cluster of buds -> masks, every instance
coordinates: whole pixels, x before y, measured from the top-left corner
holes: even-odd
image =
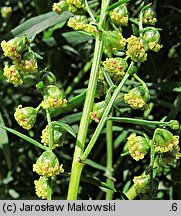
[[[132,61],[139,62],[143,62],[147,60],[147,54],[145,50],[145,46],[143,42],[140,38],[136,38],[138,37],[132,35],[132,36],[127,39],[127,48],[126,55],[131,58]]]
[[[62,14],[64,12],[62,11],[69,10],[71,13],[76,14],[82,14],[85,10],[85,5],[83,0],[61,0],[57,3],[54,3],[52,7],[52,10],[58,14]]]
[[[45,109],[56,108],[65,107],[67,104],[67,100],[65,99],[63,91],[59,89],[56,85],[49,85],[45,87],[44,92],[43,100],[41,104],[41,106]]]
[[[138,86],[132,89],[126,94],[124,95],[124,99],[126,103],[127,103],[134,109],[145,109],[147,105],[150,98],[149,92],[147,88],[140,85],[141,86]]]
[[[109,53],[116,53],[120,50],[124,50],[124,48],[126,44],[126,40],[121,33],[114,31],[107,31],[105,35],[104,44],[105,53],[108,53],[109,56]]]
[[[23,127],[24,129],[29,130],[33,127],[36,121],[37,115],[37,110],[35,108],[31,107],[24,107],[23,109],[22,105],[19,105],[16,110],[14,114],[14,116],[19,125]]]
[[[125,73],[125,71],[128,66],[126,60],[118,57],[114,58],[107,58],[105,62],[104,60],[102,63],[104,67],[104,68],[109,74],[112,79],[115,83],[116,84],[118,84],[122,79]]]
[[[33,166],[33,171],[39,173],[37,174],[41,175],[39,179],[34,181],[36,193],[38,197],[43,197],[41,198],[46,199],[48,198],[48,194],[52,194],[53,193],[51,181],[52,181],[52,178],[64,172],[63,165],[61,164],[60,166],[57,156],[51,151],[46,151],[42,153],[42,154],[37,160],[35,164]]]
[[[98,34],[98,30],[97,30],[96,26],[92,25],[93,24],[88,23],[88,20],[86,16],[82,15],[76,15],[73,17],[71,17],[68,21],[67,25],[75,30],[79,30],[83,31],[92,35],[96,35]]]
[[[158,152],[163,153],[175,151],[176,149],[179,150],[179,145],[178,147],[179,141],[179,136],[176,136],[172,134],[169,130],[165,129],[157,128],[154,133],[153,138],[153,139],[155,146],[155,152]],[[175,154],[176,158],[180,157],[179,156],[179,154]]]
[[[148,28],[144,28],[143,33],[142,39],[143,38],[147,43],[150,51],[151,50],[155,52],[158,52],[162,47],[162,45],[160,45],[160,34],[158,30],[156,28],[152,27],[146,27]]]
[[[146,25],[152,25],[154,26],[156,22],[157,22],[155,9],[151,6],[149,7],[148,7],[142,11],[142,23]]]
[[[123,4],[119,6],[112,10],[109,14],[109,16],[112,22],[115,24],[119,26],[119,25],[122,26],[127,26],[128,24],[128,19],[129,19],[128,15],[128,11],[126,5],[127,4]]]
[[[4,75],[7,79],[8,82],[13,84],[16,87],[22,85],[24,76],[30,73],[38,72],[37,71],[38,66],[37,64],[37,60],[36,53],[30,50],[30,42],[25,35],[23,38],[17,37],[6,42],[5,40],[1,42],[1,46],[5,56],[9,57],[13,62],[13,65],[9,66],[5,66],[4,71]]]
[[[134,133],[132,134],[127,138],[128,142],[127,140],[128,149],[130,154],[133,158],[134,159],[137,161],[144,158],[144,157],[148,152],[150,147],[149,144],[145,138],[141,136],[136,136],[136,134]]]
[[[64,139],[66,134],[64,129],[63,129],[59,126],[61,125],[53,124],[53,121],[51,125],[47,125],[45,129],[42,132],[41,141],[44,145],[49,146],[51,142],[50,137],[50,132],[51,128],[49,127],[52,127],[53,133],[53,142],[51,148],[51,149],[55,149],[54,148],[62,146],[63,144]]]
[[[134,184],[134,187],[137,194],[141,199],[147,199],[148,197],[149,190],[149,186],[150,176],[145,174],[144,172],[141,176],[135,176],[133,180]]]

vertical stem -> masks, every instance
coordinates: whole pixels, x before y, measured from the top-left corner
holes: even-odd
[[[77,199],[77,197],[79,185],[83,164],[80,163],[79,158],[81,158],[81,156],[84,150],[85,142],[87,134],[89,124],[90,120],[90,113],[92,109],[96,87],[97,79],[98,72],[102,56],[103,42],[102,34],[100,31],[100,35],[96,36],[95,42],[95,46],[93,60],[90,77],[85,100],[82,117],[80,123],[77,138],[72,165],[71,172],[70,180],[67,199],[69,200],[73,200]],[[106,17],[105,14],[106,14],[106,10],[110,2],[110,0],[103,0],[102,3],[101,7],[101,11],[99,25],[101,27],[103,27],[104,21]]]
[[[49,148],[51,151],[52,147],[54,140],[53,142],[54,138],[53,129],[51,123],[51,118],[50,113],[48,109],[46,109],[47,123],[48,121],[49,131]]]
[[[106,126],[106,131],[107,147],[107,163],[106,170],[107,168],[106,173],[107,179],[106,181],[109,186],[114,187],[114,184],[113,179],[111,179],[113,172],[113,149],[112,140],[113,142],[112,138],[113,134],[112,129],[113,124],[112,121],[108,120]],[[106,200],[112,200],[113,196],[113,191],[109,190],[106,193]]]

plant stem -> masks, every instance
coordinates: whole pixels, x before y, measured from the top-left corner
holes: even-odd
[[[131,185],[133,186],[124,194],[129,198],[127,199],[132,200],[136,198],[137,194],[135,190],[135,185]]]
[[[114,183],[112,177],[111,179],[113,172],[113,145],[112,141],[113,142],[112,138],[113,134],[112,129],[113,124],[111,120],[110,122],[108,119],[106,126],[106,131],[107,147],[107,159],[106,174],[107,178],[106,183],[112,187],[114,187]],[[106,193],[106,200],[112,200],[113,198],[113,191],[109,190]]]
[[[80,123],[77,138],[72,165],[71,172],[70,180],[67,199],[70,200],[75,200],[77,197],[79,185],[81,174],[83,168],[83,164],[81,162],[80,164],[80,159],[84,150],[85,142],[87,134],[89,124],[90,120],[90,114],[93,105],[96,87],[98,71],[99,69],[102,56],[103,42],[102,34],[100,31],[100,33],[95,39],[95,46],[93,60],[89,82],[86,94],[82,117]],[[101,7],[101,11],[99,25],[101,27],[103,27],[106,16],[105,17],[106,11],[106,10],[110,2],[110,0],[103,0],[102,3]]]
[[[167,122],[155,121],[145,120],[141,119],[137,119],[122,117],[109,117],[108,119],[115,122],[128,123],[139,125],[154,126],[170,126],[170,125],[172,121]]]
[[[122,80],[114,92],[106,108],[98,125],[90,141],[81,158],[84,162],[88,156],[97,140],[98,137],[105,124],[107,120],[107,117],[115,100],[125,83],[129,77],[131,75],[136,71],[136,67],[134,67],[134,63],[132,61],[127,71]]]
[[[49,148],[51,151],[52,147],[54,140],[54,135],[52,126],[51,122],[51,118],[50,113],[48,109],[46,109],[47,123],[48,121],[49,130],[48,128],[49,136]]]

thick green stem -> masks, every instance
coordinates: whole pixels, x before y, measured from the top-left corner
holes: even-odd
[[[94,100],[95,93],[97,80],[98,71],[99,69],[102,56],[103,42],[102,34],[100,31],[100,35],[96,36],[95,42],[95,46],[93,60],[89,82],[86,94],[82,117],[80,122],[79,129],[77,137],[76,145],[72,164],[70,180],[67,199],[69,200],[73,200],[77,199],[77,197],[81,173],[83,166],[84,165],[80,163],[80,159],[84,150],[85,142],[87,134],[89,124],[90,120],[90,115],[92,108]],[[102,3],[101,7],[101,11],[99,25],[102,28],[106,17],[105,15],[107,7],[109,6],[110,0],[103,0]]]
[[[125,75],[120,83],[114,92],[106,108],[98,125],[90,141],[81,158],[84,162],[88,156],[97,140],[107,120],[107,116],[108,116],[112,106],[116,98],[122,89],[125,83],[129,77],[131,75],[136,71],[136,67],[135,67],[133,62],[132,62]]]
[[[133,185],[125,194],[129,200],[132,200],[136,198],[137,194],[135,190],[135,185]]]
[[[112,121],[109,121],[108,119],[106,126],[106,132],[107,148],[107,160],[106,173],[107,179],[106,181],[109,186],[114,187],[114,182],[112,178],[113,170],[113,147],[112,142],[113,142],[112,138],[113,134],[112,129]],[[112,200],[113,196],[113,191],[109,190],[106,193],[106,200]]]

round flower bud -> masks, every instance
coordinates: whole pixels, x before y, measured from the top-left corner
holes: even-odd
[[[41,80],[42,80],[44,85],[46,86],[51,85],[55,85],[56,83],[56,77],[55,76],[52,72],[44,70],[40,72],[41,76]]]
[[[127,139],[128,149],[130,154],[133,158],[134,159],[137,161],[144,158],[144,157],[148,152],[150,147],[149,144],[145,138],[141,136],[136,136],[136,134],[134,133],[130,135]]]
[[[179,141],[179,136],[175,136],[169,131],[165,129],[163,129],[157,128],[154,133],[153,138],[154,144],[155,142],[155,151],[158,152],[164,153],[165,152],[172,151],[174,146],[174,145],[178,145]]]
[[[105,35],[104,46],[106,52],[110,53],[112,52],[117,53],[119,49],[120,50],[124,50],[124,46],[126,45],[126,39],[123,38],[122,34],[115,31],[107,31]]]
[[[45,109],[54,108],[65,107],[67,105],[67,101],[64,97],[64,95],[63,91],[60,90],[57,86],[53,85],[49,85],[45,88],[44,93],[44,95],[42,103],[42,107]]]
[[[23,84],[23,79],[22,81],[21,76],[19,71],[15,65],[13,65],[9,67],[6,65],[4,69],[4,76],[6,76],[7,80],[7,82],[12,83],[15,87],[19,86]]]
[[[108,72],[110,76],[113,80],[116,83],[114,84],[119,84],[119,83],[122,79],[125,73],[125,71],[128,65],[127,64],[126,60],[118,57],[116,58],[108,58],[102,63],[104,67],[104,69]]]
[[[112,10],[109,14],[111,21],[117,25],[126,26],[128,25],[128,12],[127,8],[125,4],[123,4],[119,6]]]
[[[5,7],[1,7],[1,14],[4,19],[8,19],[10,16],[12,12],[12,8],[11,7],[3,6]]]
[[[127,39],[127,44],[128,42],[127,48],[126,55],[130,57],[132,61],[139,62],[143,62],[147,60],[147,55],[143,41],[139,38],[136,37],[132,35],[132,36]]]
[[[132,89],[126,94],[124,95],[124,99],[126,103],[127,103],[134,109],[144,109],[146,106],[148,102],[150,97],[149,92],[147,88],[146,89],[142,86],[138,86]]]
[[[59,165],[59,161],[55,154],[53,152],[49,151],[44,151],[41,156],[37,159],[36,164],[33,164],[33,171],[39,173],[37,174],[42,175],[46,177],[56,176],[57,175],[64,172],[64,169],[62,168],[63,164]]]
[[[149,28],[145,28],[143,34],[142,38],[146,40],[148,44],[150,50],[154,50],[152,51],[157,52],[162,48],[162,45],[158,44],[160,43],[160,34],[158,30],[156,28],[152,27],[147,27]]]
[[[68,6],[67,1],[63,0],[61,0],[57,3],[54,3],[52,7],[52,10],[58,14],[62,14],[63,12],[63,11],[67,10],[69,5]]]
[[[91,119],[92,119],[97,123],[99,123],[105,109],[106,105],[105,101],[100,101],[102,102],[95,103],[93,106],[93,110],[91,114]]]
[[[36,195],[41,198],[46,199],[48,198],[48,194],[51,193],[52,195],[52,190],[49,183],[49,179],[46,177],[42,176],[41,175],[39,179],[34,181],[35,187]]]
[[[178,130],[179,128],[179,122],[176,120],[172,120],[171,122],[170,120],[169,127],[173,130]]]
[[[83,30],[85,28],[88,21],[86,16],[80,15],[75,15],[75,16],[70,18],[68,21],[67,25],[75,30]]]
[[[32,107],[26,107],[22,108],[22,105],[19,105],[14,114],[14,116],[19,125],[25,129],[30,130],[34,125],[36,121],[37,113],[36,109]]]
[[[157,21],[156,17],[156,13],[153,7],[150,7],[148,8],[144,10],[143,10],[142,14],[143,13],[142,23],[148,25],[155,25],[155,24]]]
[[[19,61],[14,61],[14,62],[18,69],[22,71],[24,73],[32,73],[37,72],[38,65],[37,64],[37,58],[34,52],[30,51],[32,52],[27,52],[24,54],[23,55],[21,60]]]
[[[51,146],[52,148],[53,149],[57,147],[58,147],[62,146],[64,141],[65,135],[66,135],[65,130],[64,130],[58,125],[52,125],[53,133],[53,145]],[[45,129],[42,131],[41,142],[45,145],[49,146],[50,140],[50,127],[48,124]]]
[[[19,60],[23,51],[25,51],[26,46],[25,44],[25,40],[26,39],[17,37],[13,39],[12,39],[7,42],[4,39],[1,43],[2,50],[4,51],[4,55],[12,59],[13,60]]]
[[[144,199],[148,198],[149,190],[149,183],[150,179],[149,175],[143,174],[140,176],[138,176],[134,177],[133,181],[134,183],[134,187],[137,194],[137,195],[143,199]]]

